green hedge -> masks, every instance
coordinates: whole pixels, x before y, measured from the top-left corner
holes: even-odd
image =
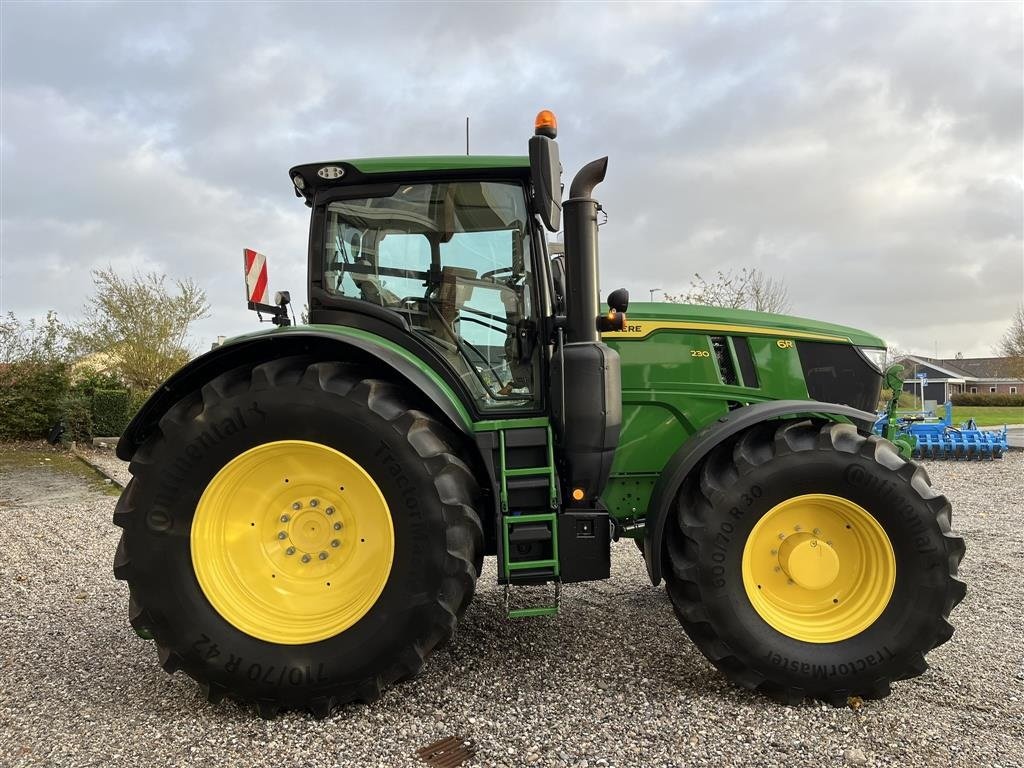
[[[951,396],[952,403],[957,406],[981,406],[1019,407],[1024,406],[1024,394],[962,393],[956,393]]]
[[[63,363],[44,363],[28,360],[0,364],[0,439],[45,438],[60,416],[62,402],[68,390],[68,367]]]
[[[83,371],[74,376],[71,388],[72,394],[82,396],[91,401],[97,390],[119,390],[124,389],[124,385],[118,377],[110,373],[102,372]]]
[[[130,397],[129,409],[132,417],[134,417],[148,400],[153,392],[137,390],[131,392]]]
[[[107,436],[119,436],[127,425],[131,417],[129,391],[122,389],[97,389],[94,393],[92,399],[92,430],[94,435],[102,437]]]
[[[87,442],[91,441],[93,434],[92,404],[89,398],[82,395],[72,394],[64,398],[61,405],[61,418],[65,428],[62,438],[65,443],[70,441]]]

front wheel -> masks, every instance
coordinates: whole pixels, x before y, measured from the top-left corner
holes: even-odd
[[[851,695],[875,699],[889,694],[890,682],[919,675],[928,667],[923,655],[952,636],[949,613],[965,594],[964,584],[956,578],[965,542],[950,531],[950,504],[931,487],[924,469],[900,457],[897,447],[881,438],[859,434],[852,425],[806,421],[761,424],[713,450],[697,477],[683,485],[667,535],[668,590],[679,619],[695,644],[732,681],[791,703],[810,696],[841,704]]]
[[[419,672],[425,657],[448,639],[472,595],[482,556],[482,527],[475,511],[480,491],[470,469],[458,458],[450,432],[425,411],[417,410],[415,394],[352,365],[293,357],[226,373],[174,405],[135,456],[131,468],[134,477],[118,503],[114,521],[123,528],[114,574],[130,584],[130,621],[140,633],[154,638],[165,670],[181,669],[201,683],[211,701],[227,695],[255,703],[262,715],[271,716],[281,707],[304,707],[323,717],[340,702],[375,699],[384,686]]]

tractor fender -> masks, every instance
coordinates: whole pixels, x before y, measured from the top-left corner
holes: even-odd
[[[646,517],[644,544],[644,556],[652,584],[657,585],[662,579],[662,554],[665,526],[678,492],[684,481],[712,449],[724,440],[766,420],[800,416],[819,416],[835,421],[848,420],[869,434],[877,415],[844,405],[802,400],[782,400],[757,403],[737,408],[701,429],[680,446],[665,465],[653,489]]]
[[[343,327],[315,328],[306,325],[240,336],[200,356],[173,374],[148,400],[131,421],[117,444],[117,457],[128,462],[168,410],[186,394],[199,388],[221,374],[242,365],[254,365],[289,355],[310,354],[332,360],[373,361],[382,364],[424,394],[455,430],[471,435],[471,419],[465,407],[454,392],[436,372],[429,368],[410,351],[387,339],[367,331]]]

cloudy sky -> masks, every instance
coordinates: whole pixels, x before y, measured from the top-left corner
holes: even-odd
[[[599,189],[610,219],[602,229],[602,286],[627,286],[638,300],[654,287],[683,292],[692,274],[751,265],[787,282],[794,313],[871,329],[903,349],[943,356],[989,354],[1024,293],[1024,153],[1024,69],[1022,3],[918,4],[571,4],[27,3],[4,0],[2,13],[2,270],[1,309],[28,318],[53,308],[66,317],[78,317],[94,266],[148,270],[197,279],[209,294],[214,314],[196,328],[195,345],[256,327],[244,304],[240,249],[255,246],[270,257],[271,287],[304,296],[304,253],[308,211],[292,193],[286,170],[295,163],[363,156],[462,153],[465,116],[471,116],[474,152],[524,154],[535,111],[547,107],[559,114],[562,157],[568,174],[602,153],[611,157],[607,182]]]

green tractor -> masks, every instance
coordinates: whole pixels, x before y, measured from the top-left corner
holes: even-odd
[[[196,678],[212,702],[231,695],[270,717],[282,708],[307,708],[318,717],[349,701],[373,701],[386,686],[416,675],[429,655],[448,640],[471,600],[485,556],[494,556],[511,618],[557,612],[559,584],[609,578],[611,541],[635,538],[653,585],[664,581],[679,620],[692,641],[730,681],[788,702],[886,696],[892,682],[924,673],[926,653],[951,638],[950,612],[966,593],[956,574],[965,543],[950,530],[950,505],[919,466],[871,431],[882,382],[883,341],[845,326],[745,311],[653,303],[628,308],[626,291],[612,291],[607,311],[599,309],[597,186],[605,177],[606,157],[588,164],[574,177],[564,202],[554,117],[540,113],[527,155],[361,159],[299,165],[289,171],[295,193],[311,208],[308,255],[309,325],[294,325],[287,316],[287,296],[249,306],[269,313],[278,327],[232,339],[177,371],[138,413],[116,448],[134,474],[113,515],[123,531],[113,571],[130,586],[129,619],[139,635],[154,639],[163,668]],[[552,256],[547,233],[564,230],[564,254]]]

